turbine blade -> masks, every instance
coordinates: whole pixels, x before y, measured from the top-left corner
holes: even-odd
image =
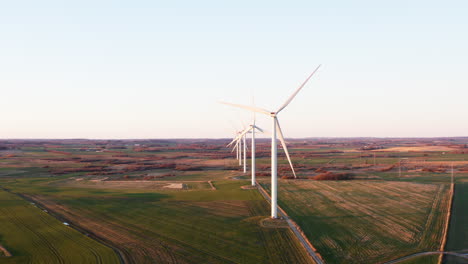
[[[234,143],[234,141],[235,143],[239,134],[239,132],[236,132],[236,135],[233,139],[227,146],[228,147]]]
[[[226,146],[229,147],[235,142],[236,138],[235,138]]]
[[[263,133],[265,131],[259,127],[255,125],[254,124],[253,128],[258,130],[259,131]]]
[[[286,145],[281,128],[278,120],[276,119],[275,118],[276,122],[278,135],[278,137],[281,142],[282,146],[284,150],[288,160],[293,173],[295,178],[297,178],[292,162]]]
[[[239,133],[238,140],[241,140],[243,136],[249,132],[250,131],[250,127],[247,128],[242,132],[241,133],[240,135]]]
[[[239,133],[233,140],[233,141],[237,141],[238,142],[242,137],[243,136],[251,129],[250,126],[248,127]]]
[[[320,64],[307,78],[299,87],[288,99],[276,112],[277,113],[278,113],[284,109],[294,98],[299,92],[306,84],[309,80],[321,66]]]
[[[252,111],[257,112],[268,115],[269,116],[272,114],[268,111],[267,110],[255,107],[249,106],[238,104],[229,103],[225,102],[220,102],[220,103],[232,106],[239,108],[246,109]]]
[[[255,127],[256,119],[256,112],[253,112],[253,124]],[[255,101],[253,95],[252,98],[252,106],[255,107]]]
[[[231,151],[231,154],[235,149],[239,148],[238,147],[237,143],[236,145],[234,145]]]

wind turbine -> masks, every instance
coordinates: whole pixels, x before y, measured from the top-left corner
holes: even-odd
[[[261,132],[264,132],[260,127],[256,126],[255,121],[255,117],[253,123],[253,124],[248,126],[248,127],[241,132],[228,146],[232,144],[234,141],[239,140],[242,138],[244,142],[244,146],[246,146],[246,141],[245,143],[246,138],[246,134],[251,133],[252,135],[251,139],[252,143],[251,150],[251,182],[252,186],[256,186],[255,181],[255,172],[256,174],[255,167],[256,169],[255,160],[255,130],[257,130]],[[244,149],[244,174],[246,171],[246,164],[245,159],[246,161],[246,156],[245,147]]]
[[[238,148],[239,154],[239,166],[243,165],[242,164],[242,141],[238,140],[240,141],[237,141]]]
[[[239,160],[239,154],[238,143],[237,141],[233,148],[231,152],[235,151],[234,150],[235,148],[236,152],[236,159]]]
[[[233,147],[231,151],[231,153],[235,151],[233,150],[236,150],[236,159],[239,160],[239,155],[238,142],[236,142],[235,140],[239,134],[239,132],[236,132],[236,134],[234,138],[227,146],[228,147],[234,143],[235,142],[237,143],[233,146]]]
[[[243,159],[242,154],[243,150],[245,156],[245,139],[244,142],[239,138],[242,136],[240,136],[243,131],[239,131],[235,134],[237,134],[234,138],[227,146],[228,147],[229,147],[234,143],[236,143],[233,147],[232,151],[230,152],[234,151],[235,148],[237,152],[237,160],[239,160],[239,166],[242,166],[242,161]],[[244,173],[246,172],[245,169],[245,158],[244,161]],[[242,149],[243,145],[244,145],[244,150]]]
[[[278,183],[277,174],[277,133],[280,140],[292,170],[295,178],[297,178],[289,154],[279,122],[277,116],[283,109],[289,105],[289,104],[317,71],[321,65],[319,65],[307,78],[291,96],[287,100],[278,110],[273,112],[260,108],[252,106],[222,102],[221,103],[232,106],[245,109],[256,112],[264,114],[271,117],[272,121],[271,149],[271,175],[272,179],[271,188],[271,218],[277,218],[277,181]]]

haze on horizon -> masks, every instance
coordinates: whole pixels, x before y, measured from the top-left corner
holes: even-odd
[[[257,106],[275,111],[319,63],[324,65],[279,117],[285,137],[430,137],[467,136],[468,96],[467,3],[463,1],[349,1],[289,1],[238,1],[227,3],[216,1],[94,1],[64,2],[62,1],[13,1],[0,3],[0,85],[2,100],[0,107],[0,138],[227,138],[252,118],[250,113],[216,103],[220,100],[251,105],[253,95]],[[257,114],[258,125],[271,131],[269,119]]]

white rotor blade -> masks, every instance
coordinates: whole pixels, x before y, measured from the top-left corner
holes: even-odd
[[[237,145],[239,145],[239,141],[237,141],[235,145],[233,147],[231,153],[240,146]]]
[[[265,131],[259,127],[255,125],[253,125],[253,129],[254,128],[263,133]]]
[[[249,131],[251,130],[251,126],[246,126],[244,130],[242,131],[241,132],[242,136],[243,135]]]
[[[291,168],[295,178],[297,178],[296,174],[295,173],[293,165],[291,160],[290,157],[285,141],[283,135],[279,122],[277,118],[275,118],[277,127],[278,137],[281,142],[282,145],[285,152]]]
[[[237,139],[237,135],[239,135],[239,132],[237,132],[235,137],[233,139],[227,146],[228,147],[232,145],[236,140]]]
[[[251,129],[250,125],[249,127],[248,127],[238,135],[237,139],[239,140],[242,139],[243,136],[248,133]]]
[[[226,146],[229,147],[236,141],[236,138],[235,138]]]
[[[231,151],[231,153],[237,148],[237,144],[236,146],[235,144]]]
[[[255,127],[256,119],[256,112],[253,112],[253,124]],[[252,95],[252,106],[255,107],[254,97]]]
[[[232,143],[233,145],[233,143],[235,139],[238,134],[238,132],[235,132],[234,135],[233,140],[226,146],[229,147]]]
[[[242,136],[249,132],[251,128],[250,126],[249,126],[237,135],[230,144],[231,144],[236,141],[239,142],[237,141],[241,140]]]
[[[300,86],[288,99],[276,112],[277,113],[278,113],[284,109],[294,98],[299,92],[306,84],[309,80],[321,66],[320,64],[308,77]]]
[[[221,101],[220,103],[236,107],[246,109],[252,111],[261,113],[270,116],[271,113],[268,111],[267,110],[255,107],[249,106],[238,104],[236,104],[224,102]]]

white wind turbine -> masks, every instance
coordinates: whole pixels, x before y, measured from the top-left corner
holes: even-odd
[[[255,121],[255,117],[253,123],[253,124],[249,126],[240,133],[228,146],[228,147],[236,141],[240,141],[241,137],[244,142],[244,174],[246,171],[246,153],[245,149],[246,144],[245,140],[247,132],[252,134],[251,140],[252,144],[251,149],[251,182],[252,186],[255,186],[255,172],[256,174],[255,166],[256,168],[255,161],[255,130],[257,130],[261,132],[264,132],[260,127],[256,126]]]
[[[239,154],[239,166],[243,165],[242,164],[242,141],[238,140],[240,141],[237,141],[237,147]]]
[[[246,173],[246,147],[247,149],[246,144],[246,140],[245,133],[242,138],[243,150],[243,173]]]
[[[277,116],[294,98],[321,66],[320,64],[307,78],[291,96],[287,100],[277,111],[273,112],[263,109],[251,106],[221,102],[221,103],[248,110],[264,114],[269,116],[272,118],[271,153],[271,175],[272,179],[271,188],[271,218],[277,218],[277,154],[277,132],[282,145],[284,150],[287,157],[295,178],[297,178],[286,145],[284,138]]]
[[[238,161],[239,159],[239,166],[242,166],[242,162],[243,158],[242,156],[242,152],[244,152],[244,154],[245,156],[245,139],[243,143],[240,138],[240,134],[244,131],[238,131],[236,134],[236,135],[232,141],[226,146],[229,147],[234,143],[235,143],[231,152],[233,152],[235,148],[237,152],[237,156],[236,157]],[[246,172],[245,163],[245,157],[244,160],[244,173]],[[242,147],[244,147],[244,151],[242,149]]]
[[[239,166],[242,166],[243,163],[243,172],[246,173],[246,154],[247,148],[246,143],[244,130],[243,130],[239,132],[238,132],[237,136],[226,146],[229,147],[234,143],[236,143],[233,147],[232,151],[231,152],[235,149],[237,149],[237,158],[239,161]]]
[[[239,153],[237,141],[236,143],[233,147],[231,151],[231,153],[235,151],[233,150],[236,150],[236,159],[239,160]],[[227,145],[229,147],[233,142],[234,144],[235,137],[236,139],[239,133],[237,131],[233,141],[231,141],[231,143]]]

